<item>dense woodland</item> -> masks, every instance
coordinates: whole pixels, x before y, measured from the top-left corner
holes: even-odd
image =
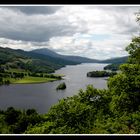
[[[140,36],[138,36],[133,38],[131,42],[126,49],[130,55],[127,63],[120,65],[119,69],[121,72],[109,78],[108,83],[108,89],[102,89],[104,90],[93,88],[95,86],[89,85],[85,91],[81,89],[77,94],[72,97],[68,97],[59,101],[56,105],[53,105],[47,114],[39,115],[34,109],[30,109],[26,111],[20,111],[13,108],[9,108],[5,111],[0,111],[0,133],[22,133],[29,134],[33,133],[46,134],[99,134],[136,134],[140,133],[140,71]],[[140,21],[140,17],[138,13],[137,18],[138,24]]]

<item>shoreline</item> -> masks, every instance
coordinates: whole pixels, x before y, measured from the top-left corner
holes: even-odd
[[[60,80],[63,80],[62,76],[61,79],[53,78],[38,77],[37,77],[26,77],[22,79],[9,79],[10,81],[11,86],[13,84],[34,84],[45,83],[52,82]]]

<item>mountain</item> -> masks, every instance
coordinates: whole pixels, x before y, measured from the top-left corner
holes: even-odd
[[[38,53],[24,51],[20,49],[15,50],[15,49],[8,48],[4,48],[0,47],[0,64],[4,66],[2,67],[9,68],[15,68],[28,70],[32,72],[54,72],[54,70],[58,69],[65,66],[66,65],[70,65],[79,64],[79,63],[62,59],[44,55],[42,54],[36,54]]]
[[[44,54],[42,55],[50,56],[56,58],[60,58],[68,61],[72,61],[78,63],[97,63],[101,61],[94,59],[92,59],[88,58],[79,56],[75,56],[61,55],[55,52],[50,50],[51,49],[43,48],[41,49],[37,49],[30,51],[38,54]]]
[[[53,57],[58,57],[62,56],[53,51],[47,48],[44,48],[40,49],[36,49],[29,52],[32,52],[45,55]]]
[[[43,49],[37,49],[30,51],[38,54],[44,54],[42,55],[50,56],[55,58],[59,58],[70,61],[81,63],[113,63],[118,64],[125,63],[127,61],[128,57],[128,56],[113,58],[108,59],[104,60],[91,59],[89,58],[78,56],[77,56],[61,55],[51,50],[46,48],[41,48]]]
[[[126,62],[128,57],[127,56],[125,57],[116,58],[104,60],[89,59],[89,58],[77,56],[71,56],[61,55],[55,52],[48,49],[39,49],[31,51],[24,51],[20,49],[14,50],[16,49],[6,48],[0,47],[0,65],[4,65],[2,66],[8,69],[9,68],[11,68],[22,69],[33,72],[49,72],[47,73],[53,72],[58,69],[65,66],[66,65],[73,65],[83,63],[112,63],[119,64],[124,63]]]
[[[108,63],[117,64],[121,64],[127,62],[128,56],[123,56],[125,57],[120,57],[108,59],[100,61],[102,63]]]
[[[115,71],[119,70],[120,65],[127,62],[128,58],[128,56],[124,56],[124,57],[115,58],[109,59],[102,61],[102,63],[112,63],[104,67],[104,70],[110,70]]]

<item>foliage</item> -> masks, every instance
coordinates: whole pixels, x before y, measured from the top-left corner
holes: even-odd
[[[105,65],[104,70],[108,70],[115,71],[119,70],[119,68],[120,64],[110,64],[106,66]]]
[[[62,90],[66,89],[66,85],[64,81],[63,83],[59,84],[56,89],[58,90]]]
[[[87,73],[87,77],[106,77],[111,76],[111,77],[117,74],[116,72],[112,72],[102,71],[92,71]]]
[[[35,109],[29,109],[25,111],[26,110],[20,111],[22,110],[18,110],[12,107],[8,107],[6,111],[1,111],[0,114],[0,131],[1,135],[3,133],[12,133],[10,134],[14,133],[19,134],[24,132],[27,128],[27,127],[32,126],[33,126],[38,123],[40,123],[44,121],[44,119],[41,114],[40,116],[38,113],[37,113]]]

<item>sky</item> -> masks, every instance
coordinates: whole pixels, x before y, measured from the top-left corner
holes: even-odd
[[[101,60],[111,58],[125,56],[129,54],[125,50],[126,46],[128,46],[131,41],[132,37],[137,36],[140,28],[136,22],[136,18],[135,13],[140,10],[140,5],[133,6],[127,5],[126,6],[120,5],[116,6],[96,5],[65,5],[60,6],[56,5],[48,6],[47,5],[39,6],[4,6],[0,5],[0,47],[7,47],[15,49],[22,49],[28,51],[35,49],[43,48],[47,48],[56,52],[60,54],[67,55],[73,55],[86,57]]]

